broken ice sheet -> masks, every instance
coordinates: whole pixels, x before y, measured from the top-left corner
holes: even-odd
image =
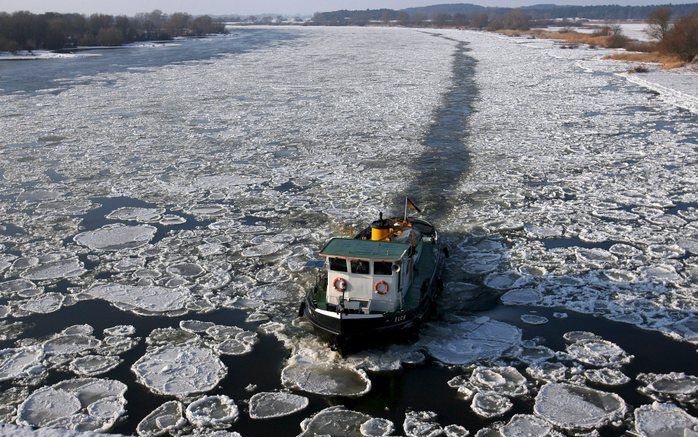
[[[428,353],[436,359],[446,364],[469,364],[481,360],[489,360],[498,358],[507,350],[519,344],[521,340],[521,330],[512,325],[485,317],[471,317],[461,318],[454,322],[432,322],[422,329],[419,345],[425,347]]]
[[[207,392],[215,388],[228,372],[221,360],[209,349],[193,345],[166,345],[148,351],[138,360],[133,364],[132,369],[141,384],[158,394],[173,396],[182,398],[194,394]]]
[[[62,381],[49,387],[44,387],[35,391],[18,407],[17,424],[38,427],[51,427],[71,429],[85,431],[108,431],[125,412],[126,401],[124,397],[127,387],[122,382],[106,379],[82,378]]]
[[[283,392],[261,392],[254,395],[250,398],[249,405],[249,414],[252,419],[267,419],[286,416],[293,414],[307,407],[309,403],[308,398],[295,394]]]
[[[289,363],[282,371],[281,377],[283,385],[289,388],[327,396],[338,396],[357,397],[366,394],[371,389],[371,382],[364,371],[334,363],[308,361],[303,356],[294,356],[289,359]]]

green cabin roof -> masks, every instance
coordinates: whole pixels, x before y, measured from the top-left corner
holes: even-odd
[[[326,244],[320,252],[320,255],[324,256],[373,260],[393,261],[401,258],[409,248],[410,244],[402,243],[385,242],[345,238],[333,238]]]

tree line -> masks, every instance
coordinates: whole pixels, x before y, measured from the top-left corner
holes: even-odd
[[[25,11],[19,11],[11,14],[0,12],[0,51],[34,50],[38,49],[53,50],[72,48],[79,46],[115,46],[138,41],[166,40],[181,36],[199,36],[216,33],[225,33],[225,27],[223,23],[205,15],[194,17],[186,13],[175,13],[168,15],[159,10],[138,14],[132,17],[97,14],[86,16],[75,13],[51,13],[35,14]]]
[[[514,20],[519,27],[526,25],[520,20],[533,21],[540,25],[552,20],[579,18],[613,20],[621,20],[630,19],[645,20],[653,10],[662,6],[623,6],[613,5],[591,6],[574,6],[540,5],[519,8],[487,7],[464,3],[462,4],[448,4],[411,8],[400,10],[386,9],[344,10],[315,13],[312,19],[312,24],[325,25],[365,25],[378,22],[387,23],[391,22],[407,26],[440,26],[449,25],[479,28],[505,28]],[[693,4],[671,5],[675,19],[698,11],[698,2]]]

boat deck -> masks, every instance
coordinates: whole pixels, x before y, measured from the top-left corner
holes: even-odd
[[[421,288],[424,281],[430,281],[433,274],[436,261],[433,244],[429,243],[423,242],[422,252],[419,258],[419,262],[414,266],[414,274],[412,284],[405,297],[404,304],[404,309],[409,310],[415,308],[419,305],[422,294]]]

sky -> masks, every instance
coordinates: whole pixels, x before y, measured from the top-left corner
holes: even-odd
[[[543,0],[382,0],[0,0],[0,11],[11,12],[18,10],[28,10],[32,12],[65,12],[122,14],[131,15],[138,12],[144,12],[159,9],[167,13],[180,11],[195,14],[206,14],[219,15],[236,14],[247,15],[269,13],[288,15],[309,15],[318,11],[329,11],[341,9],[372,9],[381,8],[402,9],[407,7],[446,3],[472,3],[488,6],[517,6],[543,3],[596,5],[601,4],[644,5],[663,3],[684,3],[692,1],[672,0],[563,0],[557,1]]]

